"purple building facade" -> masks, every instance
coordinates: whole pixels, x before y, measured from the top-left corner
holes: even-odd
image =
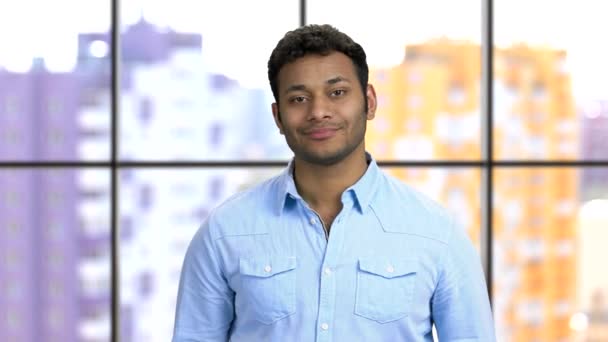
[[[82,326],[101,312],[107,316],[110,310],[109,281],[105,285],[106,291],[98,296],[84,294],[82,277],[79,273],[91,244],[83,229],[83,218],[79,208],[85,195],[76,181],[82,169],[57,168],[35,169],[3,168],[0,172],[0,285],[0,313],[0,341],[95,341],[104,339],[87,339],[82,332]],[[109,82],[98,82],[105,75],[78,68],[70,73],[50,73],[46,69],[39,59],[28,73],[15,73],[0,69],[0,161],[80,161],[79,146],[87,138],[79,123],[82,107],[93,103],[85,90],[96,88],[98,98]],[[109,249],[109,232],[100,239],[95,237],[97,243]],[[108,272],[111,263],[107,260]],[[109,203],[101,205],[109,208]]]
[[[582,121],[581,127],[582,131],[581,136],[581,151],[583,160],[608,160],[608,101],[597,101],[594,105],[583,109],[580,117]],[[592,199],[605,196],[608,191],[608,167],[587,167],[583,169],[582,178],[583,199]]]
[[[0,237],[0,294],[0,308],[0,341],[35,341],[36,331],[33,327],[38,325],[38,317],[36,313],[37,295],[35,270],[38,266],[38,259],[32,245],[32,240],[34,235],[35,217],[32,213],[32,205],[23,205],[23,203],[33,203],[34,171],[28,170],[0,169],[0,228],[2,233]]]
[[[35,151],[36,145],[32,135],[32,126],[36,118],[34,111],[35,109],[35,103],[31,101],[34,88],[33,76],[31,74],[13,73],[0,69],[0,159],[5,160],[28,160],[33,158]]]
[[[78,340],[79,299],[78,258],[80,241],[77,210],[78,192],[74,170],[53,169],[43,170],[9,169],[0,169],[0,227],[5,228],[0,238],[0,249],[2,256],[0,264],[0,277],[3,288],[2,317],[0,321],[0,341],[33,341]],[[78,77],[72,73],[50,74],[38,65],[30,73],[20,74],[0,71],[0,112],[0,136],[4,137],[0,148],[0,157],[4,160],[22,161],[75,160],[78,140],[77,122],[79,95]]]
[[[83,169],[32,169],[0,168],[0,309],[0,341],[15,342],[75,341],[109,341],[108,333],[94,333],[105,322],[107,326],[100,329],[109,331],[110,303],[111,298],[109,277],[101,284],[86,284],[82,272],[83,266],[103,254],[109,255],[109,227],[105,233],[87,233],[81,207],[82,203],[102,194],[84,190],[78,183],[78,178]],[[79,153],[79,147],[90,135],[97,136],[105,134],[106,145],[110,143],[109,127],[105,132],[90,132],[79,125],[83,107],[105,108],[109,117],[110,62],[108,56],[100,58],[91,55],[89,48],[94,41],[110,42],[108,33],[79,35],[78,66],[70,73],[49,73],[41,61],[37,61],[28,73],[14,73],[0,68],[0,161],[74,161],[89,159]],[[201,35],[161,32],[152,25],[142,21],[127,30],[123,35],[123,78],[121,84],[123,89],[129,89],[131,68],[137,64],[156,62],[166,59],[171,50],[182,47],[201,47],[202,39]],[[124,307],[121,311],[122,335],[128,339],[133,321],[132,308]],[[102,290],[90,291],[86,287],[97,287]],[[109,275],[109,256],[106,267]],[[110,207],[107,200],[102,206]]]

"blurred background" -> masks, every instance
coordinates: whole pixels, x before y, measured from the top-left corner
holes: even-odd
[[[120,341],[168,341],[171,336],[178,281],[183,257],[189,241],[210,210],[232,194],[278,173],[292,155],[272,121],[266,65],[270,52],[284,33],[304,23],[330,23],[362,44],[368,55],[371,82],[378,92],[379,106],[376,118],[368,125],[367,148],[386,170],[445,205],[459,219],[479,247],[485,228],[493,231],[492,300],[499,341],[608,341],[608,274],[604,264],[608,257],[608,120],[608,46],[603,43],[608,2],[601,0],[494,0],[493,95],[493,127],[486,127],[482,100],[485,92],[481,77],[482,0],[370,1],[325,0],[203,1],[177,0],[119,1],[121,45],[117,156],[111,154],[111,0],[22,0],[0,4],[0,341],[109,341],[111,337],[111,244],[112,200],[117,207],[119,242]],[[482,187],[487,166],[482,135],[492,130],[493,180],[490,190]],[[492,192],[492,223],[484,228],[485,193]],[[118,168],[118,194],[111,196],[111,164]],[[450,162],[478,162],[480,166],[455,166]],[[419,161],[438,162],[431,166],[409,165]]]

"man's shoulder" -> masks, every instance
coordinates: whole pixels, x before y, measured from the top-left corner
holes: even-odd
[[[447,242],[453,228],[453,217],[446,208],[427,195],[393,176],[385,173],[384,182],[384,186],[380,187],[380,192],[377,197],[377,200],[372,204],[373,210],[383,217],[386,224],[386,230],[393,232],[413,234],[443,242]]]
[[[277,175],[232,195],[211,211],[207,219],[208,225],[216,239],[228,235],[245,235],[266,233],[266,228],[259,221],[266,221],[276,214],[276,206],[279,199],[278,195],[281,190],[281,175]]]

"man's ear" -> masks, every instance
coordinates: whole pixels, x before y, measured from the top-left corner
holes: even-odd
[[[375,114],[377,107],[377,98],[375,90],[372,84],[368,84],[367,87],[366,91],[367,105],[366,111],[366,116],[368,120],[372,120],[375,116]]]
[[[272,106],[272,111],[274,120],[277,127],[279,128],[280,134],[284,135],[284,132],[279,110],[278,105],[277,103],[272,103],[271,108]]]

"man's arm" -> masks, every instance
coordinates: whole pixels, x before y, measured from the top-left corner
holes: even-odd
[[[178,296],[174,329],[173,342],[224,342],[228,341],[228,334],[234,315],[234,307],[233,303],[234,293],[228,285],[222,271],[222,267],[216,249],[215,242],[211,235],[209,219],[207,220],[195,235],[188,248],[181,273]]]
[[[491,342],[496,340],[491,310],[488,298],[486,284],[479,256],[471,242],[462,228],[454,223],[445,253],[442,258],[442,264],[437,287],[433,296],[431,304],[432,315],[435,323],[440,342],[448,341],[469,342]]]

